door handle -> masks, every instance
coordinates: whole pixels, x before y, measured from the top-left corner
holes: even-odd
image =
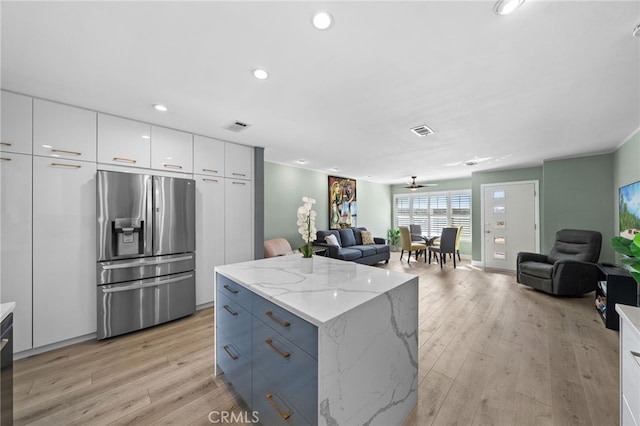
[[[123,269],[133,267],[137,267],[155,265],[165,264],[180,261],[193,259],[192,255],[169,259],[165,259],[148,261],[144,261],[130,262],[103,266],[102,269],[107,270],[119,269]]]
[[[122,287],[103,289],[103,293],[114,293],[145,288],[152,287],[169,284],[175,282],[184,280],[193,277],[193,273],[188,275],[182,276],[174,278],[142,284],[135,284]]]

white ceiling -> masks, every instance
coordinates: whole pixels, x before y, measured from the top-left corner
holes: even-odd
[[[528,1],[512,15],[500,17],[492,13],[493,1],[463,1],[219,2],[1,2],[2,23],[1,82],[4,89],[55,100],[243,144],[265,147],[265,160],[292,165],[304,158],[305,167],[323,172],[384,183],[403,183],[416,174],[419,182],[469,176],[472,171],[540,165],[546,159],[610,152],[640,127],[640,37],[632,37],[632,30],[640,21],[640,1]],[[312,13],[320,9],[331,11],[336,21],[328,31],[318,31],[310,25]],[[420,139],[408,130],[424,123],[437,133]],[[239,134],[226,129],[236,119],[252,126]],[[250,72],[259,66],[269,70],[270,79],[256,80]],[[492,158],[473,167],[451,164],[475,158]],[[167,104],[169,112],[161,114],[150,107],[155,103]]]

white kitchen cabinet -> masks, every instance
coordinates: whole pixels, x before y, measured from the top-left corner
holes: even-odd
[[[97,112],[39,99],[33,99],[33,155],[96,162],[96,128]]]
[[[14,312],[14,335],[13,349],[15,353],[32,348],[32,165],[32,156],[28,155],[2,152],[0,156],[1,209],[0,218],[0,252],[2,267],[0,271],[0,294],[2,303],[15,302],[16,306]]]
[[[37,347],[96,332],[96,163],[33,156],[33,346]]]
[[[225,196],[224,200],[225,222],[225,264],[235,263],[254,259],[253,232],[254,231],[253,210],[254,210],[252,181],[234,179],[225,179]]]
[[[2,113],[1,120],[2,124],[0,144],[0,151],[17,153],[32,154],[32,98],[30,97],[3,91],[1,95],[2,97]]]
[[[220,206],[225,197],[225,179],[221,178],[203,175],[193,175],[196,183],[196,306],[214,302],[214,267],[225,264],[225,250],[224,246],[225,236],[225,224],[224,209]]]
[[[194,136],[193,144],[194,156],[194,173],[215,176],[225,176],[225,142],[211,138],[195,135]]]
[[[97,138],[98,155],[98,163],[124,165],[143,168],[150,168],[151,162],[151,128],[150,124],[113,116],[106,114],[98,113],[98,134]]]
[[[151,168],[159,170],[166,170],[184,172],[189,173],[193,172],[193,135],[188,133],[166,128],[155,126],[151,126]]]
[[[253,148],[241,145],[231,143],[227,143],[225,147],[225,176],[235,179],[240,179],[253,180],[253,162],[254,158],[253,153]]]

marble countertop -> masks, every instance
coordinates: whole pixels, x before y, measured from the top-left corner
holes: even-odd
[[[0,304],[0,322],[2,322],[8,315],[14,311],[15,307],[15,302],[7,302],[9,303],[4,303]]]
[[[418,279],[416,275],[393,271],[320,256],[313,256],[313,271],[310,275],[301,272],[301,254],[289,255],[215,267],[215,270],[259,295],[317,326],[322,324],[381,295],[414,279]]]
[[[620,317],[625,319],[634,329],[636,334],[640,335],[640,308],[632,306],[620,304],[616,304],[616,310],[620,316]]]

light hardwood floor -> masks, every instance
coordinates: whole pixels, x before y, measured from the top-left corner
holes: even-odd
[[[569,424],[602,426],[618,424],[618,333],[605,328],[593,306],[593,293],[578,299],[556,298],[516,284],[514,276],[480,271],[464,261],[454,271],[449,263],[442,271],[436,264],[398,262],[399,253],[392,253],[391,263],[377,267],[417,274],[420,278],[419,404],[406,421],[407,426],[468,424],[489,425]],[[213,307],[187,318],[139,332],[103,341],[89,341],[17,361],[14,367],[14,411],[16,425],[126,425],[206,425],[211,411],[230,411],[240,415],[247,409],[221,375],[213,378]]]

